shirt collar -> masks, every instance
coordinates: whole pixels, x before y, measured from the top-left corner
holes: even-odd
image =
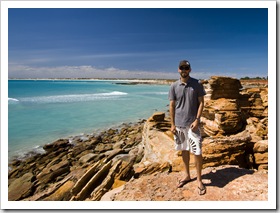
[[[179,85],[184,85],[185,86],[191,82],[191,78],[190,76],[187,82],[187,83],[182,82],[180,77],[179,81]]]

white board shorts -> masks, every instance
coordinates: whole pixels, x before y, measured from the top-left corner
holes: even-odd
[[[176,132],[174,135],[175,146],[175,150],[188,151],[189,151],[195,155],[201,155],[202,153],[202,139],[199,127],[195,132],[190,129],[192,128],[186,127],[176,127]]]

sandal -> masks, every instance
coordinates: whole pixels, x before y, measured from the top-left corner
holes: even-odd
[[[182,187],[186,184],[191,181],[191,179],[189,180],[180,180],[177,186],[177,188],[181,188]]]
[[[203,188],[198,187],[198,194],[200,195],[204,195],[206,192],[206,188],[204,185]]]

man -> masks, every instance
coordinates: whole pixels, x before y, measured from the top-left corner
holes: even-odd
[[[178,187],[183,187],[187,183],[191,181],[190,173],[189,169],[190,153],[191,152],[195,155],[195,162],[197,174],[198,194],[202,195],[206,193],[206,189],[203,183],[201,178],[202,164],[202,156],[201,149],[202,141],[199,128],[200,120],[204,105],[204,99],[205,91],[202,85],[199,81],[189,76],[191,69],[190,63],[186,60],[182,60],[184,61],[180,61],[178,71],[180,75],[180,79],[173,83],[172,84],[169,91],[170,108],[171,126],[171,131],[173,132],[175,141],[175,150],[182,150],[182,158],[184,165],[186,176],[179,182]]]

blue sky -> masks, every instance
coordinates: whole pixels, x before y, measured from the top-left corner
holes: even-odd
[[[268,77],[268,8],[222,8],[218,9],[206,8],[149,8],[145,9],[135,8],[122,9],[112,8],[59,9],[41,8],[32,9],[22,8],[8,8],[8,34],[9,78],[65,78],[69,77],[110,78],[170,78],[175,79],[179,77],[177,71],[179,60],[186,59],[190,61],[192,68],[191,76],[201,79],[207,79],[213,75],[229,76],[238,78],[247,76],[252,77]]]

